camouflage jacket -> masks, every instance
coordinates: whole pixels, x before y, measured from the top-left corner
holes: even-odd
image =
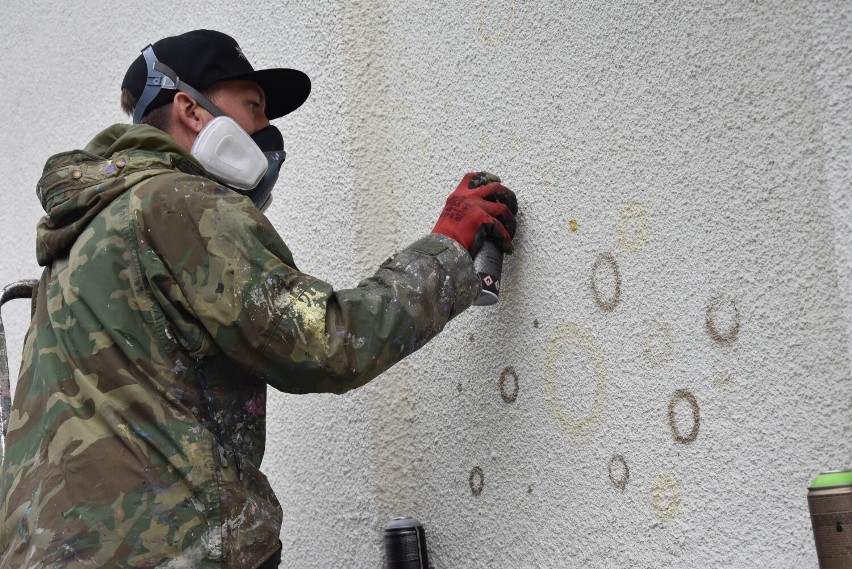
[[[85,149],[57,155],[48,160],[37,191],[47,215],[38,224],[37,258],[45,269],[39,284],[12,410],[1,477],[0,564],[3,568],[150,567],[253,568],[275,551],[281,522],[281,508],[260,468],[265,446],[266,384],[288,393],[343,392],[362,385],[427,342],[477,297],[480,285],[468,253],[446,236],[429,235],[396,254],[354,289],[334,291],[329,284],[298,271],[283,239],[248,199],[214,182],[193,158],[164,133],[147,126],[116,125],[99,134]]]

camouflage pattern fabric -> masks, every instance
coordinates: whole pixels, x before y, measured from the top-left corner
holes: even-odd
[[[47,214],[38,225],[37,256],[43,269],[11,414],[2,477],[0,565],[5,568],[147,567],[254,568],[275,551],[283,513],[260,467],[265,447],[266,385],[290,393],[343,392],[362,385],[427,342],[478,296],[480,285],[469,255],[451,239],[431,234],[398,253],[355,289],[334,291],[329,284],[298,271],[284,242],[248,199],[213,182],[199,165],[166,134],[147,126],[116,125],[99,134],[84,150],[55,155],[48,161],[37,192]]]

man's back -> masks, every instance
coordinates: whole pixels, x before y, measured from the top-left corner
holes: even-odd
[[[173,162],[191,172],[193,165],[177,154],[154,153],[130,146],[105,159],[74,153],[58,156],[49,166],[39,188],[49,215],[40,228],[39,261],[48,265],[41,281],[9,427],[3,477],[4,496],[3,567],[70,566],[92,560],[99,566],[152,566],[182,558],[195,566],[223,557],[223,541],[253,557],[231,566],[249,566],[270,556],[269,546],[276,544],[281,511],[259,467],[264,445],[265,385],[216,355],[217,349],[198,319],[174,304],[156,292],[170,269],[150,246],[152,228],[144,227],[149,208],[182,210],[198,202],[174,191],[182,185],[200,192],[198,176],[174,171]],[[193,356],[214,362],[204,374],[211,400],[206,397]],[[210,403],[214,406],[220,428],[211,425]],[[181,235],[172,233],[159,237],[181,243]],[[154,128],[141,127],[149,137],[159,137]],[[228,434],[220,450],[216,432]],[[233,528],[232,535],[223,535],[223,528]],[[240,516],[239,524],[227,522]]]

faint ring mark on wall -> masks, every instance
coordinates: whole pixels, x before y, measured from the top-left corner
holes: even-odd
[[[722,372],[713,377],[712,382],[713,387],[718,390],[723,391],[733,391],[735,386],[732,376],[729,372]]]
[[[482,493],[485,483],[484,473],[481,467],[477,466],[471,470],[469,477],[469,484],[471,492],[474,496],[478,496]]]
[[[740,328],[740,314],[737,306],[734,300],[721,296],[717,296],[710,300],[706,310],[705,327],[708,333],[713,340],[720,344],[725,345],[731,344],[737,338]]]
[[[676,477],[671,472],[665,471],[658,474],[653,481],[652,490],[652,507],[655,515],[663,522],[669,522],[675,519],[679,513],[682,501],[682,489]]]
[[[673,344],[671,328],[669,324],[659,321],[655,321],[650,324],[643,338],[643,350],[647,363],[654,369],[662,367],[669,363],[673,355]]]
[[[641,202],[630,202],[621,213],[618,224],[619,245],[622,250],[628,253],[636,253],[644,246],[648,239],[650,223],[647,209]],[[634,232],[631,231],[634,220],[638,223],[638,231]]]
[[[608,470],[609,478],[614,487],[623,492],[626,488],[629,480],[630,473],[629,468],[623,455],[617,454],[612,457],[608,465]]]
[[[590,284],[594,299],[599,308],[605,311],[611,311],[618,305],[621,295],[621,277],[619,269],[615,259],[612,254],[606,252],[599,254],[592,268]],[[612,276],[612,284],[611,288],[612,292],[607,296],[601,293],[598,283],[598,276],[599,270],[604,266],[608,266]]]
[[[669,401],[668,410],[668,417],[673,436],[677,442],[684,444],[689,444],[696,440],[699,432],[700,424],[700,410],[696,399],[690,391],[683,389],[678,389]],[[684,435],[679,429],[676,414],[676,406],[681,401],[685,402],[690,406],[692,415],[692,426],[690,432]]]
[[[519,380],[516,372],[513,367],[510,366],[505,368],[501,374],[499,385],[502,399],[507,403],[514,403],[517,399],[519,392]],[[510,382],[512,383],[512,387],[508,388],[506,384]]]
[[[510,12],[507,20],[496,33],[494,28],[488,26],[489,0],[481,0],[479,5],[478,16],[479,33],[486,43],[495,47],[503,43],[508,37],[512,31],[517,9],[517,0],[511,0]]]
[[[569,323],[558,327],[554,332],[547,347],[545,369],[545,389],[550,409],[555,421],[567,436],[588,436],[598,424],[605,403],[606,389],[606,371],[603,356],[596,340],[589,330],[573,323]],[[556,367],[559,353],[565,344],[573,344],[585,349],[591,361],[595,376],[596,385],[594,402],[592,408],[587,415],[579,419],[574,419],[566,415],[559,401],[556,389],[557,377]]]

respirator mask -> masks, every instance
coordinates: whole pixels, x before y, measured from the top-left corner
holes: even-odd
[[[193,97],[199,105],[213,115],[214,119],[202,128],[195,140],[190,153],[217,181],[249,197],[260,211],[265,211],[272,200],[271,193],[286,155],[283,149],[283,136],[277,128],[270,125],[250,135],[233,119],[229,117],[206,97],[194,88],[180,80],[172,69],[157,60],[151,45],[142,50],[148,72],[147,83],[134,109],[133,124],[139,124],[148,106],[162,89],[181,91]]]

